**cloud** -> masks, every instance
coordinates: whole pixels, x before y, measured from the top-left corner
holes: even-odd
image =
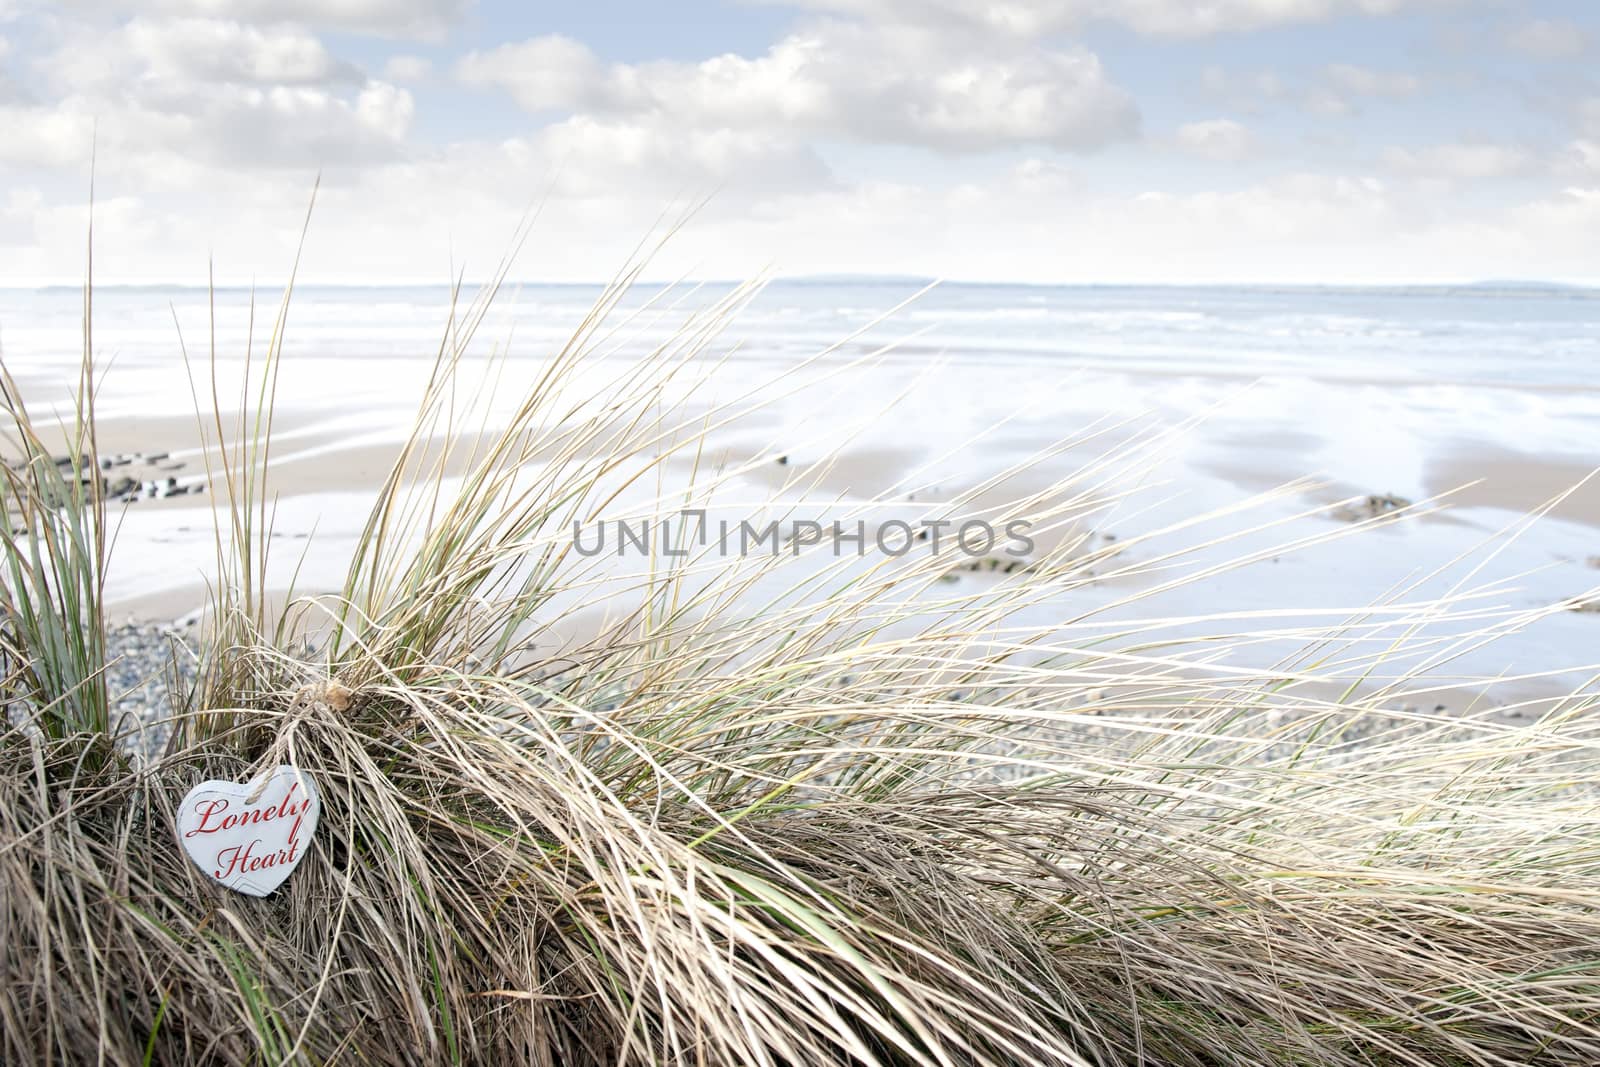
[[[11,247],[31,245],[37,241],[35,218],[44,202],[43,194],[36,188],[12,188],[6,195],[4,201],[0,201],[0,241]]]
[[[1588,139],[1579,139],[1572,142],[1558,155],[1556,167],[1558,173],[1577,176],[1588,179],[1600,179],[1600,141]]]
[[[1384,72],[1349,64],[1334,64],[1326,68],[1326,77],[1335,88],[1361,96],[1386,97],[1400,97],[1416,93],[1421,88],[1421,80],[1415,75],[1396,72]]]
[[[187,92],[197,85],[236,84],[300,86],[360,83],[366,79],[357,67],[334,59],[320,40],[301,29],[274,27],[265,30],[231,21],[188,18],[170,19],[137,18],[108,33],[82,33],[43,62],[45,77],[67,93],[112,92],[132,84],[142,92]]]
[[[1178,192],[1155,189],[1111,191],[1073,182],[1068,174],[1048,174],[1043,182],[1020,167],[947,189],[878,181],[823,192],[798,203],[810,225],[790,217],[755,226],[749,218],[714,235],[722,246],[753,248],[795,273],[830,269],[840,242],[848,239],[857,253],[854,269],[871,272],[932,274],[954,278],[1084,282],[1344,279],[1392,277],[1398,269],[1426,274],[1415,259],[1398,265],[1387,255],[1390,244],[1426,228],[1428,218],[1387,182],[1360,176],[1292,174],[1240,187]]]
[[[1595,139],[1600,139],[1600,96],[1591,96],[1578,101],[1574,108],[1578,128],[1589,137]]]
[[[1206,92],[1228,103],[1232,108],[1251,113],[1261,113],[1264,104],[1292,104],[1313,115],[1336,118],[1352,115],[1359,110],[1356,98],[1399,98],[1417,94],[1423,87],[1422,78],[1409,73],[1377,70],[1351,64],[1331,64],[1316,71],[1311,77],[1291,81],[1274,71],[1238,72],[1212,65],[1203,69],[1199,83]]]
[[[1179,127],[1176,134],[1176,144],[1186,153],[1214,161],[1237,161],[1249,155],[1253,147],[1253,138],[1248,129],[1239,122],[1229,119],[1214,119],[1188,123]]]
[[[197,114],[196,141],[205,147],[207,157],[221,163],[241,163],[278,167],[325,167],[395,158],[400,154],[415,112],[411,93],[383,82],[370,82],[351,98],[338,97],[320,90],[274,87],[268,90],[238,89],[217,96]]]
[[[91,141],[97,141],[105,169],[148,172],[162,186],[181,180],[197,167],[340,168],[401,157],[415,110],[410,93],[389,83],[368,79],[358,68],[333,56],[322,42],[302,29],[286,26],[254,27],[227,20],[139,17],[123,25],[100,29],[80,28],[35,64],[43,83],[56,91],[54,102],[13,104],[5,112],[6,137],[0,140],[0,155],[18,166],[79,167],[87,160]]]
[[[652,273],[735,278],[773,264],[795,274],[839,269],[973,278],[1087,282],[1252,280],[1367,283],[1499,276],[1600,277],[1600,187],[1591,179],[1542,197],[1464,213],[1457,198],[1436,196],[1424,182],[1393,182],[1352,174],[1297,173],[1236,185],[1213,171],[1214,185],[1181,191],[1081,181],[1058,163],[1036,157],[1019,164],[991,167],[954,185],[876,177],[812,188],[780,187],[730,206],[721,198],[696,217]],[[451,263],[481,277],[503,253],[508,225],[532,202],[544,204],[519,275],[582,281],[608,277],[637,238],[673,204],[671,181],[731,164],[711,143],[680,148],[670,134],[594,127],[585,119],[550,141],[536,135],[498,144],[462,143],[424,159],[407,159],[366,169],[345,184],[323,188],[305,262],[307,279],[353,281],[444,278]],[[97,218],[102,279],[202,279],[213,248],[224,281],[280,276],[292,256],[308,184],[244,173],[207,197],[145,195]],[[82,198],[15,218],[38,229],[38,243],[0,259],[0,277],[32,283],[81,275]],[[548,200],[554,150],[572,149]],[[732,156],[743,150],[732,140],[721,149]]]
[[[1527,247],[1539,249],[1546,263],[1557,263],[1581,257],[1588,265],[1588,274],[1592,279],[1600,274],[1595,264],[1593,251],[1600,238],[1600,187],[1572,186],[1546,197],[1519,206],[1510,212],[1511,232]]]
[[[1213,64],[1202,69],[1201,85],[1207,92],[1236,99],[1255,97],[1271,100],[1281,99],[1289,94],[1289,90],[1281,76],[1271,71],[1260,71],[1250,74],[1241,74]]]
[[[1447,143],[1417,148],[1392,147],[1383,153],[1383,162],[1389,169],[1413,176],[1452,179],[1482,179],[1508,177],[1531,172],[1540,162],[1533,153],[1519,146],[1479,141]]]
[[[1319,21],[1345,15],[1388,15],[1410,8],[1448,6],[1453,0],[1207,0],[1202,4],[1191,0],[1003,0],[975,5],[964,0],[800,0],[800,6],[861,16],[878,22],[923,23],[932,18],[1025,37],[1074,29],[1091,22],[1115,22],[1149,35],[1196,36],[1256,30],[1281,25]]]
[[[24,105],[0,105],[0,125],[7,133],[0,141],[0,163],[48,168],[76,165],[87,161],[94,136],[93,116],[71,108],[47,108]]]
[[[1538,19],[1523,24],[1514,31],[1506,41],[1514,51],[1537,59],[1548,60],[1570,59],[1582,55],[1587,51],[1590,41],[1588,33],[1576,24],[1559,20]]]
[[[470,11],[476,0],[61,0],[62,6],[87,11],[126,12],[232,20],[252,24],[292,24],[345,30],[389,37],[437,37]]]
[[[1228,234],[1235,239],[1285,245],[1306,241],[1305,253],[1312,254],[1317,243],[1345,243],[1398,223],[1400,216],[1389,186],[1377,178],[1297,172],[1238,189],[1182,194],[1152,191],[1139,194],[1123,207],[1123,213],[1147,226],[1171,227],[1175,234],[1190,234],[1199,239]]]
[[[827,166],[812,149],[780,135],[761,131],[721,129],[688,131],[660,121],[638,122],[577,116],[546,128],[533,138],[506,143],[505,149],[527,174],[542,171],[557,182],[557,193],[583,197],[601,194],[667,198],[702,195],[733,179],[737,183],[720,198],[737,204],[752,196],[815,189],[832,181]]]
[[[350,96],[338,96],[316,88],[213,86],[197,92],[162,96],[159,107],[132,99],[113,100],[72,97],[50,106],[0,106],[0,124],[8,133],[0,142],[0,161],[31,167],[81,167],[87,163],[92,145],[97,147],[103,169],[141,171],[163,184],[199,165],[266,169],[342,167],[400,157],[414,108],[409,92],[374,81]]]
[[[403,54],[390,57],[385,63],[383,70],[383,78],[387,81],[397,83],[419,82],[428,80],[432,76],[433,68],[432,61],[424,57]]]
[[[521,107],[531,112],[595,108],[610,110],[625,106],[631,96],[644,103],[632,83],[638,74],[630,67],[607,68],[583,43],[561,35],[548,35],[505,45],[486,51],[469,52],[458,64],[458,76],[469,85],[496,86],[507,90]]]
[[[1096,56],[1080,48],[1003,47],[928,30],[831,22],[784,38],[759,57],[725,54],[697,63],[604,64],[581,43],[553,35],[467,55],[457,71],[468,84],[502,87],[529,112],[568,111],[606,116],[653,115],[691,129],[787,129],[794,133],[927,147],[948,152],[975,152],[1013,146],[1040,145],[1080,152],[1132,137],[1140,119],[1131,97],[1110,82]]]
[[[29,103],[30,97],[26,91],[11,75],[6,69],[0,66],[0,105]],[[10,42],[4,37],[0,35],[0,63],[6,59],[11,50]]]

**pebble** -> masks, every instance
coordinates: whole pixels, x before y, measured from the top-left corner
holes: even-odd
[[[1368,520],[1412,506],[1412,501],[1396,494],[1386,493],[1369,495],[1359,502],[1343,504],[1329,511],[1333,518],[1348,522],[1356,522]]]
[[[128,749],[149,756],[159,753],[172,732],[168,719],[182,699],[176,700],[169,684],[174,636],[182,644],[194,644],[198,612],[170,624],[128,623],[107,630],[107,675],[113,702],[113,730],[122,736]],[[187,684],[194,680],[195,664],[180,646],[178,661],[180,674]]]

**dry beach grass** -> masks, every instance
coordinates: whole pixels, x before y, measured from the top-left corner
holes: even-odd
[[[615,301],[638,265],[605,296],[502,433],[483,439],[455,433],[493,380],[460,369],[493,287],[453,315],[414,434],[381,490],[343,591],[287,605],[267,593],[272,400],[285,312],[236,399],[210,394],[204,358],[194,359],[217,511],[217,586],[166,751],[147,760],[114,737],[100,600],[109,519],[96,468],[89,336],[71,466],[59,466],[10,382],[1,644],[8,720],[0,742],[0,1014],[5,1062],[939,1064],[1592,1064],[1600,1061],[1600,777],[1592,698],[1579,692],[1534,723],[1392,711],[1392,692],[1357,684],[1407,647],[1425,664],[1506,624],[1471,599],[1389,602],[1315,628],[1188,641],[1166,624],[1022,623],[1022,609],[1117,563],[1117,552],[1071,533],[1128,456],[999,510],[1060,534],[1028,571],[971,589],[942,586],[936,561],[796,570],[794,556],[660,561],[596,634],[549,651],[555,606],[602,584],[568,533],[685,456],[741,399],[684,418],[658,403],[668,382],[691,385],[716,369],[707,347],[747,292],[697,314],[652,358],[618,367],[601,396],[573,388],[573,371],[605,347]],[[175,804],[193,783],[288,761],[317,781],[325,808],[309,855],[280,892],[258,901],[213,886],[182,855],[171,828]],[[1230,667],[1218,651],[1274,637],[1304,649],[1266,672]],[[1472,636],[1434,637],[1426,624],[1447,613],[1476,622]],[[1180,559],[1143,560],[1195,582]]]

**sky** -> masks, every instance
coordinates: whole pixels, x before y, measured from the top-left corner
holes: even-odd
[[[430,283],[492,275],[525,216],[537,213],[511,274],[524,280],[601,281],[679,222],[646,276],[733,279],[754,275],[885,274],[993,281],[1116,283],[1411,283],[1514,279],[1600,283],[1600,6],[1586,0],[683,0],[664,2],[467,0],[0,0],[0,285],[81,283],[93,179],[95,278],[112,283],[268,282],[286,277],[319,179],[300,277],[336,283]]]

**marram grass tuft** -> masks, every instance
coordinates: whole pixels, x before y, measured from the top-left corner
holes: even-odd
[[[575,395],[572,376],[601,348],[634,267],[606,295],[502,430],[463,440],[449,430],[473,405],[462,359],[493,290],[453,314],[414,433],[380,492],[340,595],[272,605],[266,590],[271,416],[284,313],[231,426],[208,414],[220,568],[197,679],[166,752],[146,761],[113,735],[103,683],[104,504],[94,488],[93,367],[87,348],[73,464],[56,468],[9,378],[3,648],[7,721],[0,745],[0,1059],[7,1063],[1062,1064],[1572,1064],[1600,1064],[1600,781],[1593,702],[1581,693],[1530,725],[1383,711],[1393,700],[1355,685],[1390,648],[1377,637],[1451,607],[1400,603],[1302,637],[1308,654],[1269,673],[1243,670],[1152,625],[1026,625],[1021,612],[1120,562],[1067,536],[1026,572],[967,593],[939,584],[933,563],[796,574],[789,596],[765,593],[792,557],[663,562],[595,632],[550,652],[551,605],[600,581],[571,550],[569,531],[701,444],[741,400],[679,416],[659,405],[667,383],[692,388],[715,368],[707,348],[750,291],[733,293],[643,360],[611,362],[601,395]],[[257,901],[209,884],[174,841],[174,805],[197,780],[246,777],[275,762],[304,768],[325,805],[309,855],[281,890]],[[1007,513],[1066,530],[1106,485],[1070,484],[1013,503]]]

